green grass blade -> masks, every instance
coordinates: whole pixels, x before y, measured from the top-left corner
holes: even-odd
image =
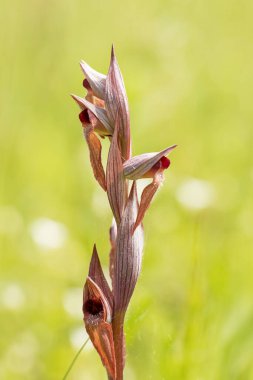
[[[62,380],[66,380],[70,372],[79,356],[86,345],[88,343],[89,339],[88,337],[87,339],[83,344],[75,356],[67,370],[63,378],[62,379]]]

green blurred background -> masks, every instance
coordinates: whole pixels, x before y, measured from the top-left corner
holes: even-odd
[[[1,309],[0,378],[4,380],[56,380],[62,378],[72,359],[86,337],[82,321],[81,304],[82,288],[87,272],[93,244],[96,242],[104,267],[108,264],[108,229],[112,218],[105,194],[93,179],[76,107],[68,93],[83,94],[82,75],[78,63],[82,58],[99,71],[107,73],[111,43],[114,42],[129,97],[134,154],[159,150],[176,142],[179,146],[171,155],[172,165],[166,173],[166,181],[145,218],[145,252],[142,273],[127,315],[126,326],[127,352],[126,380],[253,380],[253,265],[252,128],[253,115],[252,100],[253,77],[252,22],[253,3],[249,0],[235,1],[213,1],[131,0],[127,2],[111,1],[1,0],[0,26],[1,52],[0,88],[1,106],[1,151],[0,224],[1,252],[0,305]],[[106,379],[105,372],[95,351],[88,343],[69,376],[71,380]]]

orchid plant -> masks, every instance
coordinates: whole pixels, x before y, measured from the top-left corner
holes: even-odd
[[[88,274],[84,287],[83,298],[83,311],[85,328],[106,369],[109,380],[123,380],[123,374],[125,363],[124,318],[140,272],[143,252],[143,218],[156,192],[164,180],[164,170],[170,166],[170,160],[166,157],[177,145],[168,147],[159,152],[146,153],[132,157],[131,152],[131,146],[130,123],[128,101],[123,79],[112,47],[110,64],[108,74],[104,75],[96,71],[85,62],[81,61],[81,68],[85,76],[82,84],[87,91],[85,98],[71,95],[81,109],[79,116],[82,125],[83,131],[89,150],[91,164],[94,176],[98,183],[107,194],[109,203],[113,214],[113,221],[110,230],[110,239],[111,245],[109,270],[111,279],[111,287],[106,279],[101,266],[97,250],[95,244],[93,251]],[[101,141],[106,138],[111,142],[105,171],[101,157],[102,146]],[[144,188],[139,201],[137,194],[137,186],[136,181],[142,178],[150,178],[152,182]]]

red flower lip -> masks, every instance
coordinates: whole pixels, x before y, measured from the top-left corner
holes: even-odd
[[[165,169],[166,169],[170,166],[171,162],[170,161],[167,157],[163,156],[162,156],[160,160],[162,168]]]
[[[79,120],[82,122],[80,123],[89,124],[91,123],[90,120],[89,116],[88,111],[89,110],[85,109],[79,114]]]
[[[87,79],[85,78],[83,81],[83,87],[87,89],[88,91],[92,91],[92,89]]]
[[[102,302],[98,299],[92,298],[94,299],[88,299],[83,306],[83,310],[84,314],[99,315],[103,312],[103,306]]]

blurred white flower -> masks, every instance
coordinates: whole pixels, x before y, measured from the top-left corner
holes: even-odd
[[[203,180],[192,178],[187,180],[179,187],[177,191],[176,196],[179,202],[186,208],[192,210],[199,210],[207,208],[212,205],[215,199],[215,191],[213,186],[210,182]]]
[[[69,338],[71,344],[74,349],[80,349],[82,345],[88,338],[88,334],[86,333],[84,325],[82,326],[84,327],[78,327],[72,330],[71,330]],[[87,351],[93,349],[93,346],[90,340],[89,340],[86,345],[84,349]]]
[[[46,218],[39,218],[32,222],[30,226],[30,231],[32,238],[36,244],[42,248],[47,249],[54,249],[59,248],[63,246],[67,238],[68,233],[66,228],[63,224],[53,220]]]
[[[69,289],[64,293],[63,298],[63,305],[66,312],[70,315],[75,318],[81,319],[82,317],[82,302],[83,296],[82,294],[83,292],[81,288],[71,288],[73,289]]]
[[[8,309],[13,310],[17,310],[23,307],[23,306],[25,302],[25,295],[23,290],[21,286],[16,283],[9,283],[2,289],[1,296],[1,302],[2,306]]]
[[[32,372],[33,368],[39,349],[39,343],[37,339],[34,335],[30,333],[25,333],[17,337],[16,341],[8,347],[5,354],[4,361],[8,368],[12,371],[16,373],[22,374],[26,374]]]
[[[16,208],[10,205],[0,206],[0,234],[3,234],[14,235],[18,233],[22,227],[23,223],[22,217]]]

